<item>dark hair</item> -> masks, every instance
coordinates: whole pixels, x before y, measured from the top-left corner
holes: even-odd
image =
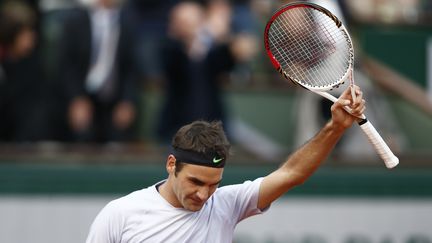
[[[172,147],[175,149],[179,149],[194,152],[200,154],[205,154],[215,152],[221,157],[227,159],[229,155],[231,146],[229,142],[223,129],[222,121],[217,121],[209,122],[201,120],[197,120],[180,128],[174,136],[172,140]],[[182,166],[178,163],[182,161],[176,161],[176,172],[180,171]]]
[[[31,29],[35,27],[36,21],[36,14],[31,8],[31,7],[20,1],[10,1],[3,3],[0,7],[0,45],[8,46],[12,45],[21,31],[25,29]]]

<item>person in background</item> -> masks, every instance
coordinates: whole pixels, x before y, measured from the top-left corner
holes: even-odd
[[[136,138],[134,130],[137,120],[138,85],[139,77],[136,73],[136,68],[134,55],[135,39],[131,30],[134,23],[122,12],[120,0],[91,0],[86,7],[72,10],[65,21],[62,36],[60,40],[60,80],[63,93],[66,99],[64,118],[69,132],[65,140],[79,142],[118,142],[131,141]]]
[[[48,137],[45,121],[44,98],[44,85],[39,58],[38,45],[38,33],[37,29],[38,15],[34,8],[26,2],[22,1],[3,1],[0,5],[0,118],[0,140],[4,142],[18,142],[37,141]]]
[[[136,23],[135,33],[135,37],[137,40],[137,47],[136,56],[139,67],[139,71],[144,78],[145,84],[150,86],[159,83],[163,76],[163,70],[161,69],[160,52],[159,53],[161,41],[166,37],[168,25],[168,16],[171,9],[182,0],[131,0],[124,0],[125,2],[124,7],[127,15],[134,19]]]
[[[163,141],[168,141],[179,127],[185,124],[199,119],[210,120],[222,120],[226,126],[227,120],[227,113],[224,106],[222,89],[235,65],[245,61],[253,55],[255,48],[253,40],[244,35],[232,35],[230,27],[232,10],[229,2],[221,0],[208,1],[204,4],[192,1],[184,1],[174,6],[169,17],[168,37],[162,46],[161,54],[162,64],[166,82],[166,95],[160,114],[157,131],[158,137]]]

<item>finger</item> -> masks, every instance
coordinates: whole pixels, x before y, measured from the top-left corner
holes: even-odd
[[[342,98],[339,98],[336,103],[335,103],[337,107],[349,106],[352,103],[351,100]]]
[[[357,94],[357,96],[353,104],[353,107],[357,107],[365,103],[363,97],[363,92],[361,91],[360,90]]]
[[[352,83],[350,86],[351,96],[353,101],[355,101],[356,97],[356,88]]]
[[[366,108],[363,108],[360,110],[352,113],[350,114],[356,117],[362,117],[363,113],[364,115],[365,109]]]
[[[351,91],[351,87],[348,87],[348,88],[344,90],[342,94],[341,93],[340,98],[345,99],[352,99]]]
[[[352,89],[355,94],[355,96],[353,98],[353,102],[351,108],[355,108],[356,107],[360,104],[363,99],[363,93],[360,88],[359,86],[354,85],[353,84]]]
[[[363,114],[366,108],[365,104],[365,100],[363,99],[360,103],[359,101],[359,105],[356,107],[352,109],[352,114],[355,115],[359,115]]]
[[[354,85],[356,94],[359,95],[360,93],[361,92],[362,92],[360,87],[356,85]]]
[[[360,90],[358,96],[357,96],[359,101],[362,101],[364,96],[363,97],[363,92],[361,91]]]

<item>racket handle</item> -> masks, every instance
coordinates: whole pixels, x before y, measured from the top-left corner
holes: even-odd
[[[368,139],[384,162],[387,168],[389,169],[393,168],[398,165],[399,161],[399,160],[393,153],[374,127],[367,119],[364,119],[363,121],[359,123],[360,126],[366,135]]]

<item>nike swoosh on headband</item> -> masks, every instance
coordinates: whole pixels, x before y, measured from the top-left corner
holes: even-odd
[[[219,159],[216,157],[213,158],[213,163],[218,163],[222,161],[223,159],[224,158],[219,158]]]

